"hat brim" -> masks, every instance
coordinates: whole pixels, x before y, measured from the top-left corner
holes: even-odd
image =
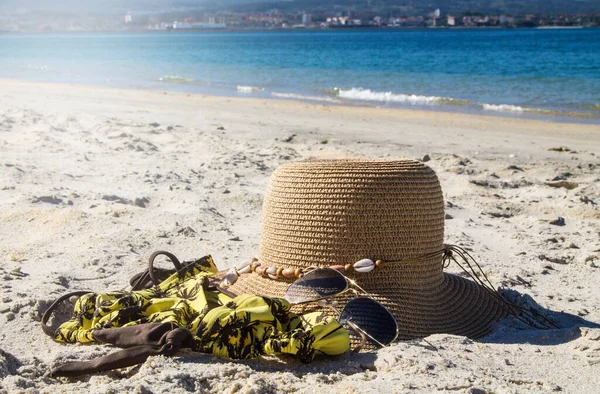
[[[368,281],[361,281],[361,285],[371,296],[389,309],[397,320],[399,331],[398,339],[406,340],[426,337],[432,334],[443,333],[465,336],[475,339],[483,337],[491,332],[493,323],[508,314],[507,307],[486,289],[473,281],[454,274],[444,273],[437,277],[440,279],[425,286],[408,286],[400,281],[396,283],[390,282],[390,272],[379,270],[366,274],[370,276]],[[294,280],[288,279],[275,280],[253,273],[241,275],[235,284],[227,289],[236,294],[251,294],[272,297],[284,297],[286,290]],[[321,309],[314,303],[295,306],[292,310],[298,314]],[[347,292],[332,298],[342,305],[354,296],[354,292]],[[225,271],[218,273],[223,275]]]

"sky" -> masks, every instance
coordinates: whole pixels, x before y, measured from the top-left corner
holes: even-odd
[[[69,11],[79,11],[104,12],[111,11],[120,12],[130,10],[161,10],[186,7],[200,6],[209,0],[60,0],[56,1],[42,0],[0,0],[0,10],[7,11],[15,11],[19,10],[23,11],[34,10]]]

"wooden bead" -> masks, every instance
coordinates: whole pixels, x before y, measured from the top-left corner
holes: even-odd
[[[255,270],[256,273],[262,276],[264,273],[267,267],[260,265],[256,267]]]
[[[277,278],[281,278],[282,276],[283,268],[281,267],[279,267],[276,272],[276,276]]]
[[[346,264],[345,266],[345,270],[346,272],[350,272],[351,271],[353,267],[352,264]]]
[[[282,275],[287,278],[294,278],[295,276],[295,270],[292,268],[286,268],[282,270]]]
[[[376,262],[376,266],[379,267],[381,267],[383,265],[383,261],[381,260],[377,260]]]
[[[302,269],[300,268],[296,268],[294,274],[294,275],[296,278],[300,278],[302,274]]]

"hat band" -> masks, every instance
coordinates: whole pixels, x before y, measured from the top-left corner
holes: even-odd
[[[455,245],[444,244],[441,250],[430,253],[411,259],[385,262],[381,260],[362,259],[353,264],[337,265],[328,267],[342,272],[354,272],[365,273],[388,264],[408,264],[420,262],[425,259],[442,256],[442,268],[446,268],[452,261],[456,263],[464,273],[480,286],[497,303],[509,313],[522,322],[532,327],[546,329],[560,328],[559,324],[529,308],[519,306],[505,299],[493,285],[477,261],[465,250]],[[298,278],[307,273],[320,267],[294,268],[272,267],[263,266],[256,257],[239,267],[233,267],[223,276],[220,286],[223,290],[235,284],[241,274],[249,274],[253,272],[262,276],[275,280],[286,278]]]
[[[324,267],[310,266],[305,268],[295,267],[297,268],[269,266],[264,265],[254,256],[251,260],[238,267],[233,267],[224,275],[220,284],[221,288],[226,288],[236,283],[241,274],[246,274],[255,273],[261,276],[275,280],[286,279],[296,279],[300,278],[305,274],[316,269]],[[340,265],[335,265],[327,267],[345,274],[353,272],[366,273],[390,264],[408,264],[420,262],[424,260],[440,256],[445,263],[451,255],[452,245],[444,245],[443,249],[424,255],[410,259],[394,261],[373,260],[366,258],[358,261],[352,264]]]
[[[438,256],[442,257],[442,268],[446,268],[452,261],[458,265],[462,271],[483,289],[497,303],[509,313],[522,322],[534,328],[551,329],[560,327],[557,323],[530,308],[522,307],[511,302],[504,298],[491,282],[479,264],[467,250],[455,245],[444,244],[441,250],[426,254],[412,259],[393,261],[388,261],[365,259],[360,260],[353,264],[335,265],[329,267],[342,273],[355,271],[361,273],[367,273],[388,264],[408,264],[421,262],[425,259],[433,258]],[[255,273],[274,280],[285,278],[299,278],[303,275],[313,270],[325,267],[289,268],[263,266],[256,257],[239,267],[233,267],[223,276],[220,285],[223,291],[227,291],[226,288],[236,283],[241,274]]]

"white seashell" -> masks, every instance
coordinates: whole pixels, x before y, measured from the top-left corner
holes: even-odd
[[[270,267],[266,269],[266,273],[269,277],[269,278],[273,279],[277,279],[277,267]]]
[[[238,273],[243,274],[250,273],[251,271],[251,267],[249,264],[241,268],[239,268],[237,269]]]
[[[221,287],[228,287],[232,285],[237,281],[238,277],[238,275],[234,269],[230,269],[224,276],[223,279],[220,284]]]
[[[238,273],[243,274],[252,272],[251,271],[251,265],[253,261],[248,261],[238,266],[240,267],[236,267]]]
[[[238,269],[238,271],[246,267],[251,265],[253,261],[251,260],[246,262],[241,264],[241,265],[237,267]]]
[[[371,271],[375,268],[375,264],[372,260],[368,259],[362,259],[353,264],[353,267],[356,272],[362,273],[366,273]]]

